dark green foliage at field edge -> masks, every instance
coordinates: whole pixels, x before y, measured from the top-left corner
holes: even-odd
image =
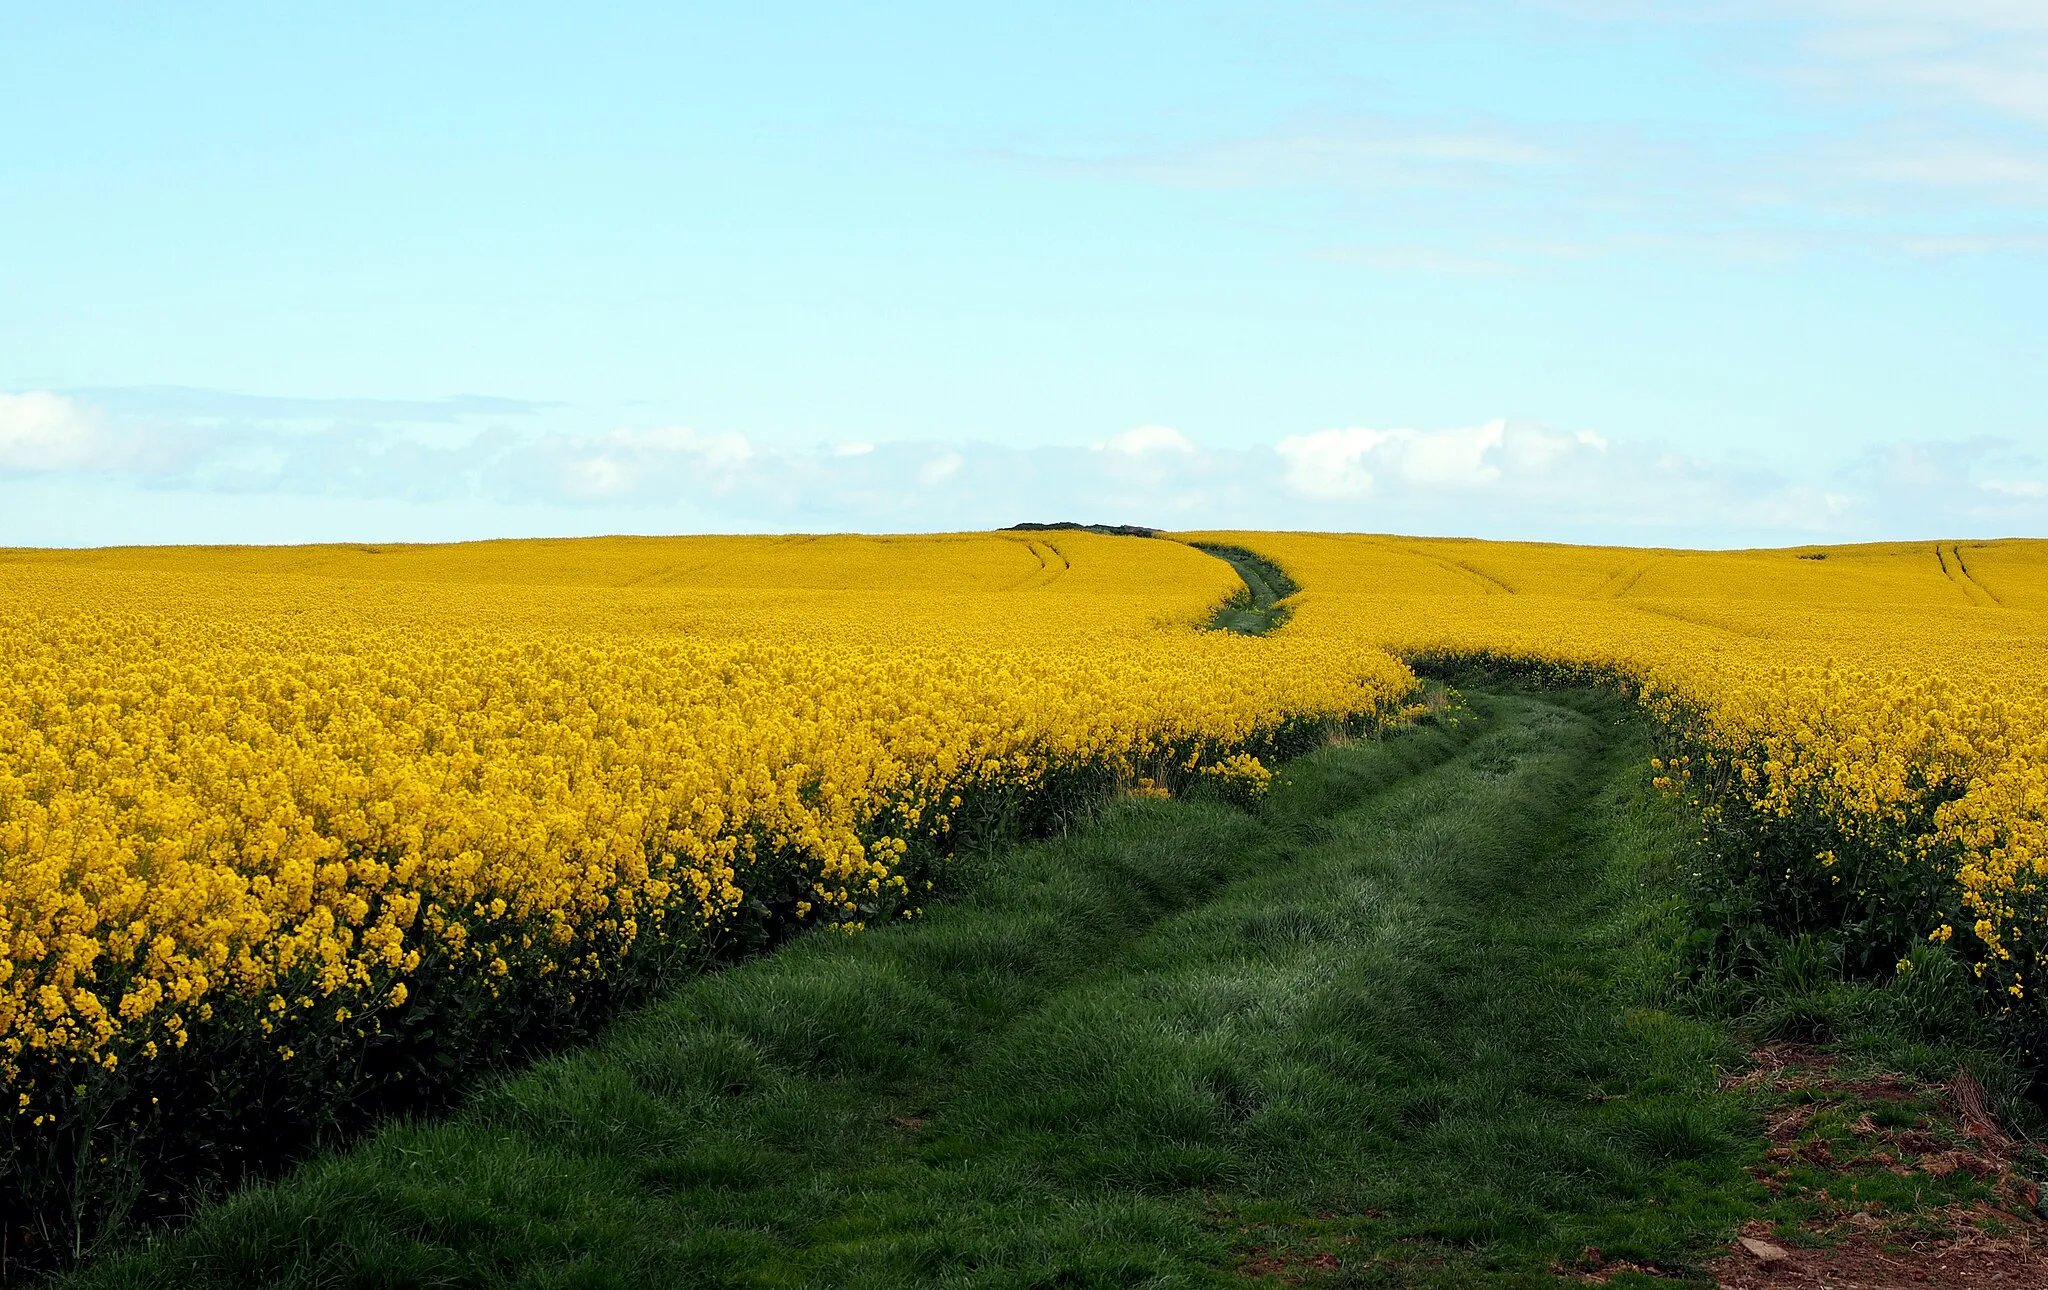
[[[362,1147],[205,1209],[187,1230],[78,1276],[77,1285],[1166,1286],[1241,1283],[1241,1266],[1355,1285],[1544,1285],[1583,1249],[1678,1269],[1717,1244],[1760,1195],[1743,1167],[1757,1148],[1744,1104],[1713,1092],[1714,1063],[1738,1059],[1723,1030],[1647,1006],[1670,975],[1647,946],[1659,911],[1642,869],[1672,855],[1680,823],[1646,788],[1642,721],[1616,696],[1480,695],[1458,725],[1321,751],[1292,764],[1258,813],[1203,801],[1119,802],[1065,838],[994,857],[961,902],[853,939],[813,933],[769,957],[703,978],[617,1027],[602,1044],[484,1088],[452,1122],[390,1128]]]

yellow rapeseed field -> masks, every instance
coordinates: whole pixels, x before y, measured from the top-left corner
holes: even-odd
[[[1824,924],[1910,968],[1911,944],[1941,943],[1970,962],[1992,998],[2035,1037],[2047,1035],[2048,904],[2039,881],[2048,834],[2048,542],[1974,542],[1711,553],[1300,534],[1200,534],[1268,556],[1302,585],[1285,626],[1258,639],[1198,627],[1240,583],[1228,565],[1178,542],[1064,533],[917,537],[611,539],[424,547],[194,548],[0,553],[0,1052],[18,1144],[130,1079],[210,1035],[282,1069],[325,1035],[330,1065],[423,999],[576,998],[651,945],[695,944],[716,927],[772,916],[857,929],[872,918],[914,916],[927,867],[982,812],[1047,796],[1088,776],[1145,794],[1213,778],[1256,792],[1277,731],[1389,716],[1415,688],[1406,660],[1474,658],[1625,681],[1668,726],[1670,759],[1656,770],[1768,890],[1786,928]]]
[[[1717,553],[1335,535],[1216,534],[1277,561],[1303,585],[1291,631],[1333,642],[1372,641],[1409,658],[1479,656],[1626,678],[1679,737],[1662,778],[1707,811],[1709,825],[1736,823],[1784,916],[1820,917],[1879,942],[1933,939],[1961,950],[1998,1005],[2016,1015],[2035,1042],[2047,1036],[2048,910],[2041,869],[2048,861],[2048,541],[1921,543]]]
[[[1063,533],[916,538],[704,538],[482,543],[448,547],[191,548],[0,553],[0,1065],[21,1116],[40,1124],[93,1082],[166,1057],[203,1028],[260,1032],[279,1063],[309,1034],[368,1034],[428,983],[443,997],[545,987],[571,996],[651,939],[695,938],[771,890],[786,894],[784,915],[846,925],[916,911],[905,857],[943,848],[957,811],[993,794],[1028,795],[1063,773],[1088,768],[1148,784],[1173,772],[1261,783],[1266,769],[1246,751],[1290,722],[1378,717],[1414,684],[1407,668],[1374,646],[1305,635],[1253,640],[1195,628],[1238,583],[1228,566],[1176,543]]]

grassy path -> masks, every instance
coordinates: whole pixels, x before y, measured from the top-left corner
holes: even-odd
[[[1729,1056],[1717,1031],[1632,1004],[1641,914],[1636,867],[1668,841],[1669,818],[1643,794],[1641,728],[1621,701],[1592,693],[1477,695],[1461,723],[1323,751],[1293,764],[1255,815],[1206,801],[1121,801],[1072,835],[988,861],[963,901],[856,939],[814,935],[771,957],[705,978],[624,1023],[602,1044],[486,1089],[452,1122],[389,1129],[358,1149],[206,1209],[184,1233],[79,1277],[86,1285],[973,1286],[1198,1286],[1295,1277],[1314,1285],[1545,1286],[1584,1249],[1674,1268],[1702,1256],[1746,1209],[1748,1124],[1712,1092],[1713,1060]]]
[[[1206,542],[1190,542],[1190,546],[1225,562],[1239,575],[1245,587],[1217,610],[1209,625],[1213,628],[1248,635],[1263,635],[1285,622],[1290,612],[1278,603],[1301,589],[1287,573],[1269,560],[1246,548]]]

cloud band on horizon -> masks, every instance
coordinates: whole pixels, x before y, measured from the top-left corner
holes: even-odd
[[[32,391],[0,395],[0,543],[19,546],[198,541],[304,541],[250,499],[320,498],[326,533],[365,540],[558,535],[615,531],[937,531],[993,528],[1026,519],[1101,518],[1173,528],[1291,528],[1696,546],[2009,535],[2040,530],[2048,516],[2048,468],[2000,439],[1874,446],[1803,479],[1768,467],[1719,462],[1667,448],[1505,419],[1438,429],[1339,427],[1292,433],[1250,448],[1206,448],[1170,426],[1140,425],[1089,446],[1006,447],[969,439],[781,446],[678,426],[620,427],[596,433],[523,429],[480,411],[466,431],[450,437],[434,403],[393,405],[435,416],[368,423],[285,399],[287,418],[126,417],[67,393]],[[363,531],[346,532],[352,506]]]

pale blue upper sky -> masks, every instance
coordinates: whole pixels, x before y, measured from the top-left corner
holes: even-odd
[[[1695,544],[2048,533],[2048,5],[2038,0],[1552,0],[1546,3],[1169,3],[598,6],[0,4],[0,544],[446,538],[548,533],[954,528],[1031,518],[1379,530]]]

